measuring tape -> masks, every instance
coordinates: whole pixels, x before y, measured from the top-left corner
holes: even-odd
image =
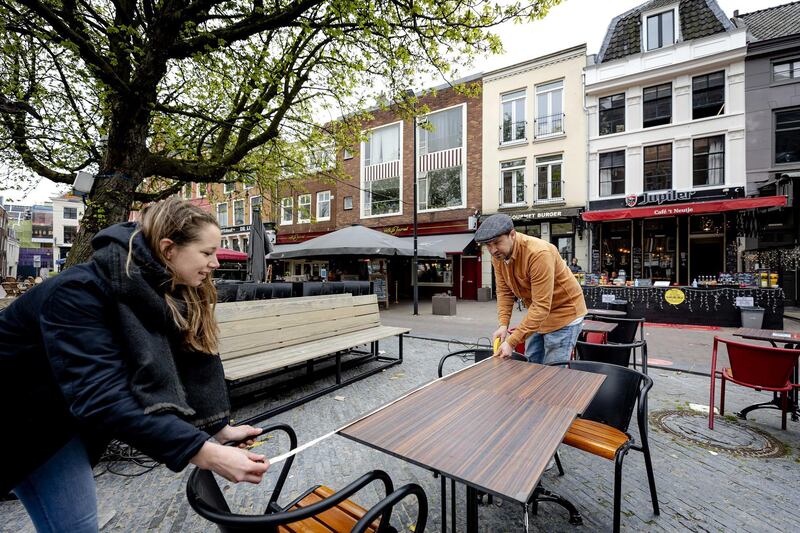
[[[498,352],[500,344],[500,339],[501,338],[497,337],[494,339],[493,348],[493,355],[496,355]]]

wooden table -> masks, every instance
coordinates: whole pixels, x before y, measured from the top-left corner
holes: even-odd
[[[588,314],[591,315],[603,316],[619,318],[623,318],[627,316],[627,312],[617,310],[609,309],[596,309],[588,309]]]
[[[585,410],[605,378],[601,375],[498,358],[490,358],[465,370],[446,376],[340,431],[341,435],[466,484],[467,488],[467,532],[477,532],[477,490],[526,504],[540,491],[539,479],[576,416]]]
[[[616,323],[605,322],[592,320],[588,319],[584,319],[582,323],[582,332],[586,332],[601,333],[607,334],[614,330],[617,326]]]

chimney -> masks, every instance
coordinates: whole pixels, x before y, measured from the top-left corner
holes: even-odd
[[[733,13],[733,18],[738,18],[739,16],[739,11],[737,8]]]

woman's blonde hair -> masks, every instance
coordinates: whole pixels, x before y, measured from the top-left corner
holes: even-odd
[[[165,295],[166,302],[177,325],[184,334],[184,343],[188,348],[205,353],[216,353],[218,344],[218,328],[214,312],[217,299],[217,292],[210,276],[206,277],[200,286],[192,287],[176,283],[177,275],[161,250],[160,241],[165,238],[172,240],[178,246],[186,245],[199,239],[199,234],[204,227],[210,224],[218,227],[218,223],[212,214],[195,205],[175,197],[166,200],[152,204],[142,210],[139,229],[131,238],[131,245],[135,236],[140,230],[153,254],[166,268],[172,277],[172,283]],[[128,257],[128,266],[130,266],[132,255],[132,245]]]

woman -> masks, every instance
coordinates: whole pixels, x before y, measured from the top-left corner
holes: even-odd
[[[96,496],[92,468],[110,439],[120,439],[178,472],[190,463],[213,471],[231,481],[260,482],[268,466],[264,456],[220,443],[251,440],[262,430],[248,426],[228,426],[229,403],[217,348],[217,327],[213,312],[217,297],[210,275],[219,265],[215,255],[222,235],[213,216],[197,207],[173,198],[144,209],[140,224],[120,223],[99,232],[92,241],[95,251],[91,261],[71,268],[25,293],[0,314],[0,407],[5,429],[0,444],[0,495],[12,490],[23,503],[38,531],[97,532]]]
[[[573,257],[569,266],[571,272],[573,273],[580,272],[583,270],[581,266],[578,263],[577,257]]]

